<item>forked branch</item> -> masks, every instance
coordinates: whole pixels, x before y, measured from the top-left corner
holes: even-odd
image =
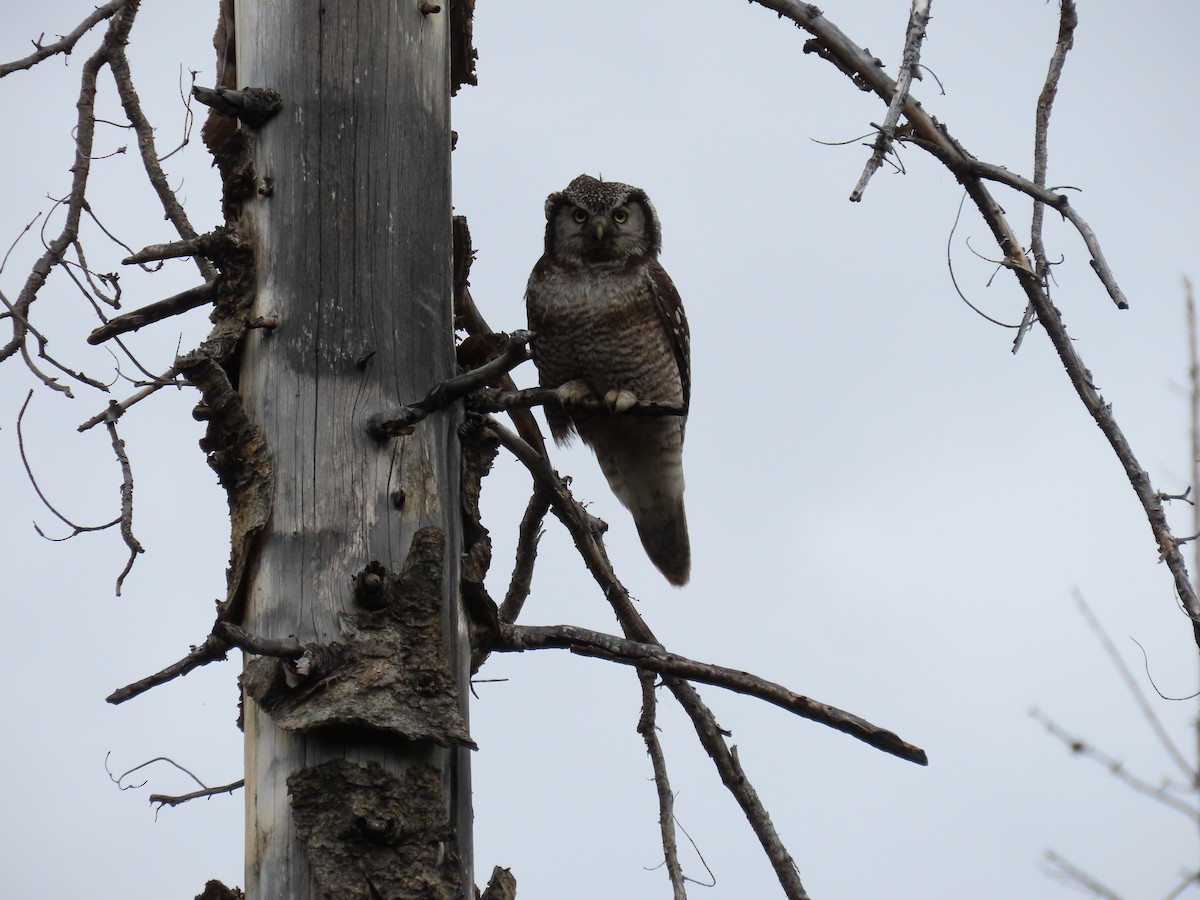
[[[629,593],[614,573],[603,545],[601,524],[578,503],[546,459],[518,436],[493,420],[490,425],[496,431],[502,445],[521,461],[530,472],[537,487],[549,495],[552,510],[569,532],[589,571],[612,607],[628,641],[654,649],[649,656],[656,655],[662,645],[634,607]],[[663,683],[670,690],[692,722],[699,741],[712,760],[722,781],[738,803],[770,861],[785,895],[791,900],[801,900],[808,897],[791,856],[777,834],[770,817],[741,766],[735,751],[727,743],[725,733],[690,682],[677,674],[664,674]]]
[[[1091,256],[1090,264],[1114,302],[1122,309],[1128,305],[1101,251],[1096,235],[1063,194],[1055,195],[1037,182],[1019,177],[999,166],[983,163],[963,148],[946,126],[929,115],[917,100],[907,95],[902,106],[910,131],[909,141],[926,150],[945,165],[964,186],[993,235],[1003,255],[1003,265],[1012,272],[1051,341],[1083,405],[1097,423],[1121,463],[1149,522],[1160,555],[1171,571],[1177,594],[1192,623],[1194,640],[1200,648],[1200,599],[1191,583],[1178,540],[1172,535],[1159,495],[1093,381],[1043,283],[985,181],[994,180],[1017,189],[1057,210],[1078,230]],[[803,48],[831,62],[860,87],[873,92],[889,103],[895,95],[897,85],[873,56],[852,41],[814,6],[794,0],[756,0],[759,4],[787,18],[813,36]]]

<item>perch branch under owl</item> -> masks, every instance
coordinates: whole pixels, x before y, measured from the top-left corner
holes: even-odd
[[[424,399],[397,409],[370,415],[367,424],[368,431],[376,438],[392,437],[411,433],[413,425],[458,399],[497,380],[530,357],[527,347],[532,336],[529,332],[518,330],[509,335],[497,335],[503,341],[500,353],[487,362],[461,375],[451,378],[432,387]]]
[[[413,426],[431,414],[470,394],[472,407],[481,412],[495,412],[539,406],[561,406],[556,390],[549,388],[511,390],[489,387],[499,378],[530,358],[527,347],[532,337],[531,332],[519,330],[507,335],[500,335],[503,342],[501,351],[486,363],[465,373],[435,385],[422,400],[370,416],[367,423],[368,432],[380,439],[412,433]],[[572,403],[573,408],[599,414],[642,416],[687,416],[687,406],[654,401],[639,401],[629,408],[618,412],[611,409],[598,398],[587,397]]]

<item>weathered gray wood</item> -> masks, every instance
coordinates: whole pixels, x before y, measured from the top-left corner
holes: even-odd
[[[465,718],[468,652],[457,601],[459,537],[457,410],[438,412],[411,435],[383,444],[370,438],[364,426],[369,413],[424,394],[430,386],[454,374],[451,299],[450,151],[447,16],[421,13],[419,3],[237,0],[237,86],[274,88],[284,98],[282,111],[257,133],[255,156],[259,194],[246,208],[247,231],[257,247],[257,295],[253,315],[273,316],[279,327],[247,334],[240,385],[252,417],[261,425],[274,461],[276,492],[268,533],[252,566],[245,629],[266,637],[329,642],[339,637],[338,614],[354,610],[350,580],[374,559],[396,572],[417,529],[430,525],[445,531],[446,625]],[[338,760],[378,765],[401,777],[430,764],[441,774],[442,802],[458,831],[444,849],[459,860],[464,896],[471,896],[469,751],[343,731],[321,734],[284,732],[252,701],[246,700],[247,894],[255,900],[307,900],[321,896],[298,839],[286,781],[291,774]]]

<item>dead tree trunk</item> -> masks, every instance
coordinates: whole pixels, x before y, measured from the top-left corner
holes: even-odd
[[[243,352],[239,390],[271,456],[275,487],[269,522],[247,569],[245,630],[256,638],[295,639],[306,650],[302,660],[251,659],[245,675],[247,895],[258,900],[346,897],[473,897],[466,695],[469,655],[459,602],[460,506],[456,407],[396,442],[378,443],[363,428],[367,415],[453,375],[448,17],[416,2],[327,4],[324,0],[237,0],[237,86],[274,88],[282,96],[283,108],[252,140],[256,194],[245,204],[243,232],[255,249],[255,315],[273,318],[276,328],[250,331]]]

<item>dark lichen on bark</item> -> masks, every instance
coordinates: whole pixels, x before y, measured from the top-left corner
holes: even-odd
[[[326,896],[347,900],[389,898],[421,898],[425,900],[449,900],[459,895],[458,861],[452,850],[453,831],[443,809],[441,775],[433,768],[415,766],[395,775],[374,762],[362,765],[345,760],[335,760],[296,772],[287,779],[294,821],[314,878]]]

